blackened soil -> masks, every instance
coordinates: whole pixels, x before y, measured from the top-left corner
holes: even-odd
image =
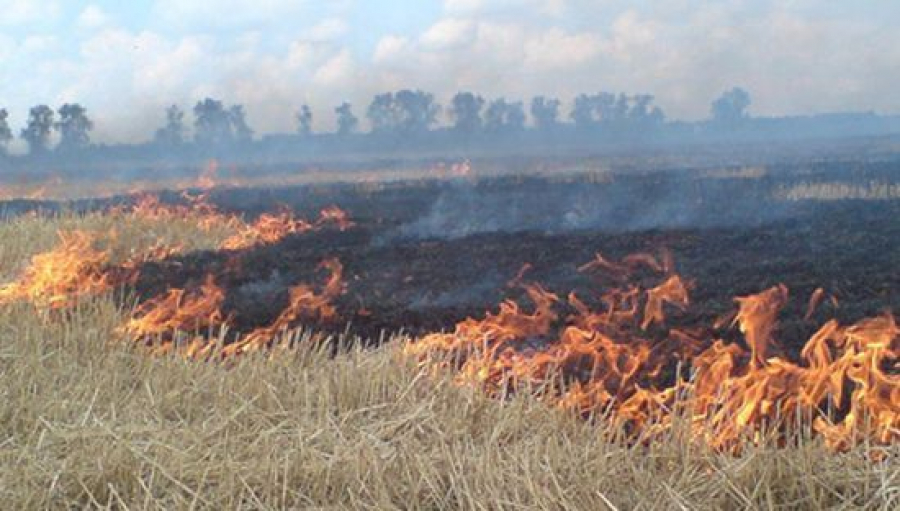
[[[558,232],[537,231],[480,233],[453,239],[405,239],[390,235],[401,219],[390,217],[382,204],[383,217],[359,219],[359,226],[344,232],[329,230],[290,237],[277,244],[236,252],[201,252],[145,265],[136,286],[139,297],[147,298],[172,287],[197,287],[210,272],[228,292],[226,307],[239,331],[269,323],[287,304],[287,289],[294,284],[321,282],[324,276],[316,267],[324,259],[336,256],[344,265],[347,291],[338,301],[340,321],[323,327],[341,331],[348,327],[360,336],[377,338],[381,332],[403,330],[415,334],[450,328],[467,316],[479,317],[506,298],[520,298],[521,289],[507,285],[527,262],[531,267],[524,280],[539,283],[563,297],[572,289],[587,300],[603,292],[603,284],[576,270],[600,252],[612,260],[634,252],[672,250],[679,273],[693,282],[692,305],[687,313],[672,312],[673,325],[710,325],[715,318],[734,309],[733,297],[758,292],[780,282],[789,286],[792,301],[782,314],[780,337],[786,346],[795,349],[827,318],[834,317],[847,322],[900,306],[900,201],[836,201],[803,204],[790,217],[742,227],[707,227],[616,232],[593,229]],[[819,286],[839,298],[839,307],[826,303],[808,323],[802,319],[809,296]],[[716,334],[737,339],[733,330]]]

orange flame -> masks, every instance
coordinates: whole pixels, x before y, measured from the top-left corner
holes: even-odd
[[[342,279],[343,266],[337,259],[329,259],[320,263],[320,267],[328,270],[331,274],[323,287],[322,292],[317,294],[314,289],[304,283],[291,288],[289,294],[289,304],[275,320],[270,325],[256,329],[237,341],[226,346],[223,350],[223,355],[228,356],[258,350],[268,346],[281,334],[285,332],[300,319],[307,319],[319,322],[329,321],[335,317],[336,311],[331,302],[345,291],[345,285]]]
[[[69,233],[60,233],[60,244],[52,250],[36,255],[18,279],[0,287],[0,305],[16,301],[28,301],[38,306],[56,309],[69,307],[75,304],[78,297],[103,293],[123,284],[133,283],[138,276],[141,262],[160,260],[183,251],[183,246],[176,244],[160,244],[134,252],[116,267],[111,264],[109,251],[95,248],[100,235],[79,231]],[[332,225],[342,230],[353,226],[346,212],[334,206],[324,209],[315,223],[295,218],[292,213],[264,214],[255,223],[248,225],[238,217],[220,212],[208,199],[207,195],[192,196],[183,192],[187,204],[165,204],[155,194],[139,194],[132,206],[114,208],[111,213],[153,222],[169,222],[180,219],[186,219],[205,230],[221,229],[235,231],[220,245],[227,249],[238,249],[276,242],[291,234],[320,229]]]
[[[217,346],[202,334],[204,330],[210,332],[218,328],[230,326],[230,318],[221,311],[226,297],[224,290],[215,283],[211,274],[197,291],[189,292],[183,289],[171,289],[165,294],[146,301],[137,308],[132,317],[118,330],[125,337],[155,345],[153,353],[160,354],[181,348],[178,352],[189,358],[202,358],[216,353]],[[271,324],[234,339],[218,351],[224,358],[268,347],[283,333],[296,326],[296,322],[305,319],[317,322],[329,321],[335,317],[336,311],[332,301],[344,291],[345,285],[342,279],[342,264],[334,258],[321,262],[320,267],[329,271],[330,275],[318,294],[310,285],[300,284],[290,289],[288,306]],[[178,340],[186,337],[190,341],[183,343]]]
[[[122,329],[123,333],[132,337],[153,338],[176,331],[191,332],[212,328],[222,325],[224,318],[221,309],[226,294],[214,281],[213,277],[209,275],[196,293],[190,294],[181,289],[170,289],[164,295],[153,298],[143,303],[136,309],[133,317],[126,322]]]
[[[588,414],[610,411],[613,422],[643,441],[670,430],[678,416],[686,415],[694,436],[716,449],[737,450],[744,441],[761,441],[763,432],[776,432],[783,440],[804,418],[832,449],[847,449],[863,440],[886,445],[900,440],[900,331],[892,316],[868,319],[844,328],[835,321],[827,322],[806,344],[796,361],[769,354],[777,329],[777,315],[788,300],[788,288],[779,285],[755,295],[736,298],[739,308],[734,320],[749,347],[749,353],[739,345],[714,339],[702,331],[667,329],[660,340],[646,336],[649,325],[665,325],[665,308],[685,309],[689,303],[687,284],[672,272],[673,265],[642,254],[614,263],[599,255],[581,269],[605,271],[618,278],[632,275],[640,267],[661,274],[665,280],[648,290],[631,284],[609,290],[601,297],[602,309],[595,311],[573,294],[568,297],[568,305],[577,312],[556,327],[558,297],[534,285],[525,285],[535,310],[527,313],[514,301],[502,302],[499,313],[460,322],[453,333],[431,334],[406,344],[403,351],[429,369],[453,369],[459,383],[476,384],[492,395],[502,396],[517,389],[540,389],[540,394],[558,405]]]
[[[56,309],[71,306],[81,296],[97,294],[111,289],[114,284],[107,273],[102,270],[108,259],[108,252],[94,248],[94,237],[86,232],[75,231],[68,234],[60,232],[60,245],[54,249],[34,256],[18,280],[0,287],[0,303],[8,303],[19,300],[27,300],[38,306]]]
[[[332,206],[321,211],[319,220],[313,223],[303,219],[296,219],[292,212],[284,211],[277,214],[264,213],[252,224],[243,226],[234,234],[228,238],[221,244],[221,249],[234,250],[248,248],[256,245],[273,244],[292,234],[298,234],[320,229],[328,225],[334,225],[342,231],[354,225],[345,212],[336,206]]]
[[[204,230],[208,231],[218,228],[226,229],[239,227],[241,223],[236,216],[223,214],[212,204],[208,202],[208,197],[203,194],[195,196],[182,192],[182,197],[188,204],[168,204],[161,201],[158,195],[147,193],[137,194],[135,203],[129,208],[114,213],[124,213],[143,220],[158,222],[167,222],[175,220],[189,220]]]

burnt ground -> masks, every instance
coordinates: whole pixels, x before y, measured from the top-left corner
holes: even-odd
[[[415,334],[451,328],[462,319],[496,309],[501,299],[520,296],[522,291],[507,284],[526,263],[532,266],[525,278],[563,296],[573,289],[583,298],[598,296],[599,286],[576,269],[600,252],[612,259],[642,251],[672,250],[679,273],[694,282],[690,312],[673,314],[673,325],[711,324],[716,317],[734,309],[733,297],[758,292],[781,282],[791,289],[791,304],[782,312],[781,337],[788,346],[797,347],[828,317],[851,321],[900,306],[900,201],[838,201],[778,202],[765,193],[775,184],[743,181],[692,184],[673,196],[666,180],[652,180],[643,188],[577,183],[543,183],[529,179],[490,185],[456,184],[437,191],[428,187],[383,186],[376,189],[294,193],[288,190],[232,192],[217,199],[233,208],[255,213],[283,203],[302,202],[307,210],[331,203],[347,209],[359,225],[347,231],[327,230],[290,237],[277,244],[236,252],[199,252],[144,266],[136,287],[139,297],[147,298],[172,287],[194,287],[211,271],[227,291],[226,312],[232,314],[238,331],[267,324],[287,305],[287,289],[292,285],[323,280],[315,268],[324,259],[335,256],[344,264],[347,291],[337,302],[341,320],[324,327],[377,339],[381,332],[405,331]],[[823,305],[811,323],[802,321],[809,295],[819,286],[838,297],[840,306]],[[599,205],[581,217],[589,221],[570,222],[573,203]],[[639,215],[660,218],[655,228],[627,222]],[[615,208],[602,203],[614,196],[616,192],[631,191],[630,197],[615,197]],[[719,334],[738,338],[734,330]],[[478,215],[490,215],[477,224]]]
[[[782,282],[791,289],[791,302],[782,314],[780,338],[789,346],[799,346],[827,317],[849,322],[900,306],[900,200],[787,200],[786,191],[811,186],[828,199],[839,197],[845,184],[868,190],[900,190],[900,161],[806,162],[749,168],[671,169],[666,171],[539,176],[535,175],[310,185],[274,188],[224,188],[204,192],[221,210],[253,216],[285,207],[311,219],[325,206],[336,205],[346,210],[358,225],[348,231],[327,230],[290,237],[277,244],[235,252],[195,252],[144,266],[135,288],[143,300],[172,288],[197,287],[210,272],[227,292],[226,309],[239,331],[270,323],[286,306],[290,286],[322,280],[316,265],[333,256],[343,262],[347,291],[337,302],[340,320],[323,328],[341,331],[347,328],[366,339],[402,329],[414,334],[452,328],[456,322],[470,316],[480,317],[506,298],[520,298],[522,291],[507,284],[527,262],[532,268],[524,277],[564,297],[572,290],[588,302],[604,288],[576,269],[600,252],[610,260],[640,251],[672,250],[679,273],[694,282],[690,311],[671,315],[673,325],[707,325],[735,308],[733,297],[755,293]],[[62,203],[43,201],[13,201],[0,204],[0,214],[14,215],[36,210],[96,210],[129,203],[133,196]],[[823,305],[811,323],[802,321],[809,295],[819,286],[838,297],[841,306]],[[161,192],[162,201],[183,201],[179,192]],[[737,339],[733,329],[714,334]]]

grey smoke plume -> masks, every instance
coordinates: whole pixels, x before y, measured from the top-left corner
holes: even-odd
[[[478,233],[508,231],[539,231],[550,232],[589,229],[599,229],[612,232],[659,228],[720,227],[735,225],[753,225],[785,217],[791,212],[792,205],[775,199],[774,192],[765,181],[741,178],[707,179],[669,174],[658,174],[653,176],[613,177],[602,183],[537,181],[516,186],[485,187],[465,180],[452,181],[425,215],[398,228],[395,236],[403,238],[459,238]]]

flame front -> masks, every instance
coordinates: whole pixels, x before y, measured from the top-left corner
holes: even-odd
[[[142,263],[160,260],[184,251],[180,244],[160,244],[132,253],[123,261],[114,266],[110,251],[96,248],[99,241],[114,242],[115,233],[105,235],[109,238],[101,241],[101,235],[85,231],[59,232],[60,242],[57,247],[32,257],[31,263],[16,280],[0,286],[0,305],[22,300],[42,308],[60,309],[73,306],[80,297],[100,294],[136,280]],[[220,243],[220,248],[230,250],[248,249],[254,246],[276,243],[288,236],[317,230],[332,226],[342,231],[354,225],[347,213],[335,206],[323,209],[315,222],[295,218],[293,213],[263,214],[250,225],[237,216],[222,213],[203,195],[193,196],[186,193],[181,195],[187,204],[164,204],[157,195],[139,194],[131,206],[113,208],[111,215],[123,217],[124,221],[140,220],[146,222],[166,223],[176,220],[187,220],[204,231],[221,230],[233,233]]]
[[[127,208],[121,208],[112,213],[124,214],[145,221],[158,222],[165,222],[188,219],[195,225],[203,230],[209,231],[217,228],[226,229],[238,229],[243,225],[239,217],[220,212],[216,206],[210,203],[206,194],[194,195],[183,192],[181,196],[185,203],[181,204],[163,203],[157,195],[149,193],[136,194],[134,204]]]
[[[104,292],[112,288],[114,284],[109,274],[102,270],[108,259],[108,252],[94,247],[95,238],[91,234],[81,231],[74,231],[70,233],[59,233],[60,243],[55,249],[34,256],[19,279],[0,287],[0,303],[26,300],[40,307],[55,309],[72,306],[79,297]]]
[[[202,358],[216,354],[229,357],[269,347],[283,334],[298,326],[298,321],[307,320],[317,324],[331,320],[337,315],[332,301],[344,291],[345,285],[342,279],[342,264],[334,258],[322,262],[320,267],[328,271],[329,275],[320,292],[305,283],[290,288],[288,305],[270,325],[258,328],[244,335],[233,336],[224,346],[217,346],[213,340],[216,332],[231,325],[231,318],[221,311],[226,298],[224,290],[214,282],[211,274],[197,290],[171,289],[164,295],[146,301],[136,308],[132,316],[120,329],[120,334],[127,338],[152,346],[155,354],[167,353],[176,350],[188,358]]]
[[[156,297],[144,302],[138,306],[132,318],[127,321],[122,330],[126,335],[143,338],[154,338],[173,332],[196,332],[221,326],[224,318],[221,308],[225,298],[225,293],[214,281],[213,277],[209,275],[196,293],[188,293],[183,289],[170,289],[164,295]]]
[[[327,226],[332,225],[342,231],[353,226],[346,212],[335,206],[332,206],[321,211],[319,219],[314,223],[301,219],[295,218],[292,212],[284,211],[276,214],[264,213],[253,224],[242,225],[237,232],[228,238],[221,244],[221,248],[229,250],[237,250],[255,246],[275,243],[290,235],[299,234],[321,229]]]
[[[620,283],[602,295],[596,311],[572,293],[565,302],[534,284],[524,286],[534,306],[530,313],[513,301],[502,302],[498,313],[460,322],[453,333],[434,333],[404,345],[404,352],[431,370],[452,370],[459,384],[476,385],[495,397],[527,388],[563,408],[574,409],[586,415],[604,414],[636,439],[647,440],[672,430],[679,417],[686,417],[693,437],[719,450],[737,450],[745,441],[758,441],[768,431],[783,441],[809,423],[831,449],[843,450],[864,441],[887,445],[900,439],[900,330],[891,315],[867,319],[845,328],[831,320],[807,341],[797,360],[769,355],[775,340],[778,314],[788,300],[788,288],[779,285],[754,295],[737,298],[738,310],[734,319],[749,349],[713,337],[714,328],[664,329],[667,309],[687,309],[689,285],[673,272],[671,262],[643,254],[614,263],[600,256],[580,270],[602,272],[604,279]],[[647,289],[628,282],[635,272],[656,272],[660,283]],[[576,312],[562,320],[557,308],[568,307]],[[662,329],[662,335],[650,335],[652,329]]]
[[[457,324],[453,333],[434,333],[405,344],[402,351],[431,371],[451,371],[458,383],[477,386],[495,397],[528,390],[562,408],[607,418],[637,441],[648,441],[687,423],[691,436],[719,450],[736,450],[746,442],[772,438],[784,442],[808,428],[834,450],[845,450],[862,443],[888,445],[900,441],[900,327],[889,313],[845,326],[829,320],[805,342],[799,353],[785,355],[778,344],[778,318],[791,297],[786,286],[779,285],[755,294],[736,298],[732,326],[737,327],[743,342],[727,342],[719,329],[729,321],[676,328],[668,325],[672,312],[690,314],[692,284],[676,273],[670,253],[659,257],[639,253],[614,262],[599,255],[579,269],[595,277],[603,292],[595,296],[559,296],[539,285],[516,278],[532,305],[507,300],[480,319],[469,318]],[[340,261],[328,259],[320,266],[330,274],[320,286],[301,283],[290,289],[288,305],[270,324],[244,334],[226,334],[234,321],[224,310],[226,293],[212,274],[194,289],[171,289],[140,304],[120,328],[120,335],[151,347],[154,353],[175,352],[193,358],[228,357],[269,348],[299,323],[332,321],[338,315],[334,303],[345,289]],[[17,280],[0,287],[0,304],[23,300],[48,309],[70,308],[83,296],[96,295],[134,281],[143,262],[161,259],[182,251],[180,246],[158,245],[129,255],[123,263],[111,264],[111,252],[94,233],[75,231],[61,234],[59,246],[34,258]],[[342,230],[352,225],[345,212],[335,207],[326,208],[314,222],[299,219],[289,212],[265,214],[252,223],[218,210],[205,196],[185,196],[186,205],[163,204],[156,196],[144,195],[133,206],[112,212],[133,219],[163,222],[187,218],[204,230],[225,232],[219,248],[235,250],[275,243],[289,236],[332,226]],[[805,320],[810,320],[827,293],[817,289],[809,299]],[[223,343],[214,342],[216,331]]]

